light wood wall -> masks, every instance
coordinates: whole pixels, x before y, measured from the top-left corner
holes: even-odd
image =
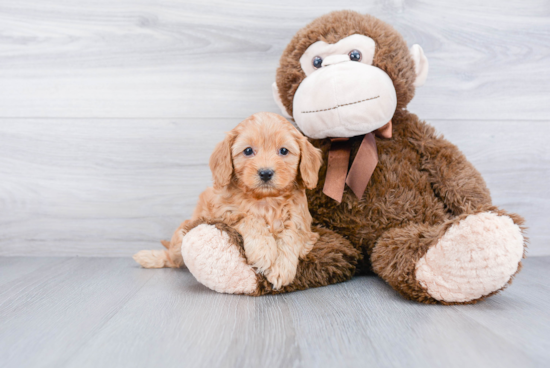
[[[243,1],[237,2],[162,0],[82,0],[70,2],[58,0],[3,0],[0,4],[0,255],[46,255],[127,256],[138,250],[159,247],[158,240],[169,237],[179,222],[190,215],[198,195],[210,182],[207,158],[224,133],[248,115],[260,111],[278,112],[270,94],[280,53],[296,31],[313,19],[332,10],[351,9],[375,15],[397,27],[409,44],[421,44],[431,64],[427,84],[419,89],[409,109],[433,125],[464,152],[486,178],[496,204],[526,217],[531,241],[529,255],[550,255],[550,196],[547,189],[550,178],[550,32],[550,7],[546,0],[500,1],[327,1]]]

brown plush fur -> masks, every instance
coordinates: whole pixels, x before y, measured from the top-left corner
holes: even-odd
[[[361,201],[348,188],[344,193],[342,204],[338,203],[322,193],[326,169],[326,165],[322,166],[319,175],[320,179],[317,188],[307,192],[311,212],[316,222],[348,238],[366,254],[370,254],[378,239],[388,230],[406,226],[411,223],[431,226],[442,223],[454,216],[464,213],[472,213],[481,206],[491,206],[491,199],[482,177],[455,146],[441,138],[436,136],[433,128],[419,121],[416,116],[408,112],[394,117],[393,139],[376,138],[379,161]],[[329,139],[312,141],[323,151],[325,162],[330,148]],[[361,142],[361,137],[354,137],[352,141],[351,157],[354,157]],[[371,269],[367,257],[360,270]]]
[[[406,298],[425,303],[439,303],[423,289],[415,278],[415,265],[441,237],[449,227],[470,215],[488,210],[501,215],[506,214],[492,205],[490,194],[481,175],[455,146],[436,134],[434,129],[406,110],[406,106],[414,96],[414,65],[405,42],[395,29],[374,17],[350,11],[341,11],[328,14],[317,19],[296,34],[283,53],[277,75],[277,84],[283,105],[291,114],[294,94],[305,76],[298,62],[302,54],[312,43],[322,40],[332,44],[355,33],[370,36],[376,42],[376,51],[373,64],[386,72],[392,80],[397,94],[397,108],[393,118],[393,139],[376,138],[379,162],[363,196],[360,200],[347,188],[340,204],[322,193],[327,166],[321,166],[317,188],[307,191],[309,206],[315,223],[333,231],[349,240],[352,247],[362,251],[363,259],[358,258],[357,272],[374,271]],[[323,151],[323,159],[326,164],[330,141],[326,139],[311,141]],[[362,136],[352,138],[352,160],[362,140]],[[509,215],[516,224],[523,225],[523,220],[519,215]],[[316,259],[322,263],[326,259]],[[467,303],[476,303],[479,299]]]

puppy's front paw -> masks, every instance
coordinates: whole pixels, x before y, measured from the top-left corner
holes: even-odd
[[[278,255],[276,243],[272,236],[257,238],[244,236],[244,246],[248,263],[260,273],[267,274],[271,268],[275,265]]]
[[[297,262],[292,262],[288,260],[282,260],[278,259],[273,266],[265,274],[268,281],[272,284],[274,289],[277,290],[292,283],[296,275]]]
[[[319,239],[319,234],[315,233],[311,233],[311,236],[310,236],[308,241],[304,243],[304,246],[300,249],[299,253],[299,257],[300,259],[304,259],[307,255],[313,248]]]

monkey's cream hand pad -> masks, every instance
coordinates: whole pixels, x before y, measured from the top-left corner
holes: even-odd
[[[371,132],[387,124],[392,118],[397,105],[396,91],[390,78],[382,69],[371,65],[374,53],[374,42],[368,36],[354,35],[333,44],[327,44],[321,41],[315,43],[308,48],[300,60],[303,69],[307,76],[302,82],[296,92],[293,104],[293,116],[296,123],[306,136],[317,139],[329,137],[351,137]],[[355,50],[361,51],[361,60],[351,61],[349,54]],[[322,67],[315,69],[312,64],[317,56],[322,60]]]
[[[245,259],[234,244],[232,244],[227,234],[219,230],[214,225],[201,224],[187,233],[182,242],[182,255],[185,265],[197,280],[208,288],[221,293],[240,294],[250,294],[257,288],[257,277],[252,267],[247,264]]]

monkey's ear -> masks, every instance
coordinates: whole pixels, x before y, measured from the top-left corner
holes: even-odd
[[[428,74],[429,64],[427,59],[421,47],[417,43],[410,48],[410,53],[414,62],[415,66],[416,79],[413,84],[416,87],[423,85],[426,80]]]
[[[223,141],[217,144],[210,158],[209,164],[212,174],[214,188],[219,189],[230,184],[233,172],[232,156],[231,149],[235,136],[232,132],[229,132]]]
[[[283,116],[286,118],[293,118],[288,113],[282,102],[276,82],[275,81],[272,85],[272,87],[273,97],[277,105],[281,111]]]

